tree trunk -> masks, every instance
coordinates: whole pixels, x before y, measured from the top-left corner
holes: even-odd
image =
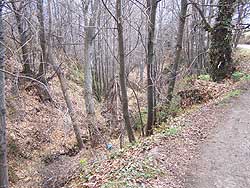
[[[122,102],[123,116],[125,123],[125,128],[126,128],[129,140],[131,143],[135,141],[135,139],[131,125],[130,118],[129,119],[128,103],[127,88],[126,79],[125,60],[124,45],[123,34],[122,15],[121,4],[121,0],[117,0],[116,3],[116,13],[118,36],[118,49],[120,69],[119,76],[120,76],[120,80],[121,94]]]
[[[51,0],[48,0],[48,8],[49,20],[49,24],[48,43],[48,57],[49,61],[51,64],[59,79],[61,86],[62,91],[68,110],[72,123],[75,135],[77,140],[78,146],[80,150],[84,147],[82,139],[81,140],[80,130],[76,122],[76,119],[72,103],[69,96],[68,89],[66,83],[66,81],[60,68],[57,67],[54,61],[51,50],[52,50],[51,39],[51,28],[52,24],[51,13]]]
[[[233,16],[235,4],[236,0],[220,0],[218,6],[219,4],[219,9],[218,14],[215,25],[212,30],[211,33],[211,44],[209,56],[210,56],[210,74],[213,80],[216,81],[220,81],[227,77],[230,77],[234,69],[232,55],[232,24],[231,24]]]
[[[85,12],[84,11],[85,17],[85,29],[84,50],[84,60],[83,64],[84,76],[84,93],[85,105],[87,116],[87,120],[88,128],[92,146],[94,147],[100,140],[98,131],[99,131],[96,123],[95,108],[93,90],[93,85],[92,66],[94,59],[94,49],[95,29],[95,25],[98,7],[99,2],[100,1],[97,0],[93,1],[89,1],[85,7],[83,7]],[[93,4],[91,7],[92,10],[88,10],[90,9],[89,7],[92,2]]]
[[[177,37],[177,42],[175,52],[174,64],[172,66],[169,80],[168,91],[167,95],[168,103],[170,103],[173,97],[173,94],[176,80],[178,67],[181,59],[181,55],[183,39],[184,30],[186,17],[188,2],[187,4],[187,0],[181,0],[181,9],[179,21]]]
[[[3,188],[8,188],[8,177],[7,158],[7,147],[6,128],[6,115],[5,96],[5,76],[4,72],[0,71],[0,187]],[[4,57],[5,53],[4,40],[3,17],[2,19],[3,4],[4,4],[3,0],[0,0],[0,69],[4,69],[5,67]]]
[[[30,62],[28,54],[29,52],[27,45],[27,39],[26,32],[24,30],[23,25],[23,21],[22,17],[23,13],[21,12],[23,8],[24,2],[25,1],[21,1],[20,4],[19,9],[17,9],[16,5],[14,0],[11,0],[10,2],[14,11],[15,16],[17,24],[19,36],[20,36],[20,43],[22,51],[23,69],[23,73],[28,75],[32,75],[32,71],[30,67]]]
[[[243,31],[244,30],[240,28],[240,26],[242,22],[244,14],[244,9],[245,3],[244,5],[242,1],[239,1],[238,4],[238,8],[237,6],[238,11],[237,14],[238,14],[236,26],[236,29],[233,36],[233,47],[236,48],[237,48],[240,38],[242,35]]]
[[[41,62],[39,66],[38,79],[45,83],[46,66],[47,62],[46,48],[46,44],[45,31],[44,24],[43,7],[43,0],[37,0],[37,3],[38,15],[37,15],[40,26],[39,24],[39,34],[40,44],[42,51],[42,55]]]
[[[148,113],[146,129],[146,136],[149,136],[153,134],[154,114],[154,79],[153,81],[154,75],[153,63],[154,55],[154,49],[155,29],[156,14],[157,6],[157,2],[154,0],[147,0],[147,14],[149,18],[148,29],[148,40],[147,59],[147,93],[148,109]]]

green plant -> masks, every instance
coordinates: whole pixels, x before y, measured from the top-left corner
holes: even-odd
[[[231,91],[225,95],[224,99],[229,99],[230,98],[239,96],[241,94],[241,90],[236,89],[236,90]]]
[[[178,134],[180,132],[181,128],[182,127],[176,126],[174,127],[169,127],[163,131],[163,134],[166,136],[174,136]]]
[[[238,81],[242,79],[245,75],[245,74],[239,71],[237,71],[232,74],[232,78],[234,81]]]
[[[148,157],[144,159],[138,159],[136,160],[132,158],[126,160],[126,165],[122,166],[118,167],[120,168],[115,169],[109,174],[107,182],[102,185],[101,188],[134,188],[139,187],[137,183],[143,182],[149,179],[152,179],[162,174],[162,172],[154,166],[154,163],[152,158]]]
[[[199,80],[210,81],[211,81],[211,79],[210,75],[206,74],[201,74],[203,75],[199,75],[198,78]]]
[[[84,182],[88,180],[90,176],[91,177],[92,175],[92,171],[91,173],[92,168],[88,165],[88,163],[87,159],[80,159],[79,164],[80,162],[80,168],[81,166],[80,171],[80,177]]]
[[[250,80],[250,75],[245,73],[239,72],[241,71],[237,71],[232,74],[232,79],[235,81],[246,80]]]
[[[250,80],[250,75],[249,74],[245,74],[242,78],[242,80],[246,80],[244,81]]]
[[[101,188],[118,188],[127,187],[127,183],[126,182],[118,181],[110,181],[106,183],[101,186]]]
[[[80,160],[80,164],[82,167],[86,166],[87,162],[87,160],[86,159],[82,159]]]
[[[174,97],[170,105],[164,105],[166,104],[161,105],[160,104],[157,108],[156,118],[159,124],[163,123],[161,122],[166,122],[166,120],[170,117],[176,117],[182,110],[181,106],[180,105],[180,97],[178,96],[174,96]]]

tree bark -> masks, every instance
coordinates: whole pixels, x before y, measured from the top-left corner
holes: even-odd
[[[5,96],[5,74],[1,70],[0,75],[0,187],[3,188],[8,188],[8,177],[7,158],[7,146],[6,127],[6,115]],[[3,0],[0,0],[0,69],[4,69],[5,67],[4,57],[5,53],[4,40],[3,17],[2,19],[3,13],[3,4],[4,4]]]
[[[128,102],[127,90],[126,77],[125,58],[124,47],[123,32],[122,17],[121,4],[121,0],[117,0],[116,3],[116,16],[118,35],[118,48],[119,60],[120,70],[119,74],[120,80],[121,94],[122,102],[123,116],[125,123],[125,128],[126,128],[129,140],[131,143],[135,141],[135,139],[131,125],[130,118],[129,119]]]
[[[210,61],[210,74],[213,80],[216,81],[220,81],[227,77],[230,77],[234,70],[232,55],[232,21],[234,10],[236,0],[220,0],[218,4],[219,5],[219,9],[215,25],[212,30],[211,33],[211,45],[209,53]]]
[[[24,30],[23,25],[22,12],[24,4],[24,1],[21,1],[20,4],[19,8],[17,8],[14,0],[11,0],[10,2],[14,11],[15,16],[17,24],[19,36],[20,36],[20,43],[22,51],[23,67],[23,73],[28,75],[32,75],[32,71],[30,66],[30,62],[28,54],[29,52],[27,45],[27,39],[26,32]]]
[[[175,55],[174,62],[172,66],[169,80],[168,91],[167,95],[168,103],[169,103],[172,101],[174,89],[176,81],[178,67],[180,63],[181,58],[181,54],[182,48],[184,30],[186,18],[187,9],[188,5],[187,0],[181,0],[181,9],[179,21],[177,37],[177,42],[175,51]]]
[[[238,10],[237,14],[238,14],[236,25],[236,29],[233,36],[233,47],[236,48],[237,48],[241,35],[242,37],[243,29],[240,28],[240,24],[241,24],[244,17],[244,8],[245,4],[241,1],[239,1],[238,4],[237,8]]]
[[[149,18],[148,25],[148,33],[147,62],[147,98],[148,104],[147,123],[145,133],[146,131],[146,136],[149,136],[153,134],[153,126],[155,117],[154,116],[154,90],[154,71],[153,67],[154,51],[155,28],[156,15],[157,5],[157,1],[153,0],[147,0],[147,14]]]
[[[94,59],[94,40],[96,36],[95,35],[95,27],[97,12],[99,4],[99,0],[93,0],[95,1],[91,1],[85,2],[86,6],[82,7],[84,8],[85,20],[84,22],[86,27],[85,28],[84,49],[84,58],[83,63],[84,77],[84,91],[85,107],[87,115],[87,120],[89,133],[90,135],[91,143],[93,147],[98,144],[100,140],[99,136],[100,136],[98,132],[99,132],[96,122],[94,97],[93,92],[93,83],[92,66]],[[90,6],[92,3],[91,9],[90,11]]]
[[[45,31],[44,24],[43,7],[43,0],[37,0],[37,5],[38,15],[37,15],[40,26],[39,24],[39,34],[40,44],[42,51],[42,53],[41,62],[39,66],[38,79],[45,83],[46,66],[47,62],[46,46],[46,42]]]

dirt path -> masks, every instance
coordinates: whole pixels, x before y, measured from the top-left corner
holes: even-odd
[[[216,127],[213,134],[210,135],[202,145],[199,158],[193,163],[191,169],[186,178],[185,188],[250,188],[250,92],[249,90],[231,102],[225,112],[224,116]]]

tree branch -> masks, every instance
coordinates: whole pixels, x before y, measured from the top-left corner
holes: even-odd
[[[209,32],[213,29],[212,28],[211,25],[210,25],[205,17],[204,13],[203,12],[200,8],[197,3],[193,2],[193,0],[189,0],[192,5],[196,8],[200,15],[203,21],[205,26],[204,29]]]

